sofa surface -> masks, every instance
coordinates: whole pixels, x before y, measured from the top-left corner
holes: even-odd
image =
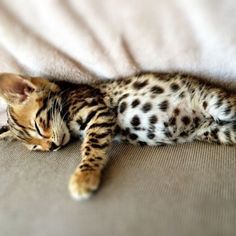
[[[9,236],[18,235],[31,236],[78,235],[83,236],[126,235],[130,236],[155,235],[235,235],[236,229],[236,186],[235,182],[236,176],[236,147],[213,145],[200,143],[158,147],[137,147],[129,145],[114,144],[110,152],[110,161],[104,172],[103,179],[100,189],[93,197],[86,201],[78,202],[70,198],[67,188],[67,180],[80,160],[79,149],[79,144],[75,143],[57,152],[44,153],[38,152],[30,152],[17,142],[9,143],[1,141],[0,170],[1,175],[0,182],[0,235]]]

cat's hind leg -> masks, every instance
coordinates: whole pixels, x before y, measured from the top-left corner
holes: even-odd
[[[221,144],[227,144],[232,145],[236,144],[236,121],[226,122],[228,123],[222,122],[217,122],[213,121],[208,126],[202,127],[197,131],[196,139],[201,141],[205,141],[210,142]]]
[[[211,118],[216,121],[225,123],[229,122],[236,121],[236,97],[235,95],[220,88],[217,88],[205,86],[200,86],[195,89],[190,87],[190,91],[194,89],[194,95],[193,95],[191,100],[192,104],[193,107],[197,107],[198,110],[207,118]]]
[[[203,87],[197,90],[192,99],[193,106],[197,107],[200,112],[205,118],[208,121],[200,127],[197,132],[196,139],[225,144],[236,144],[236,96],[227,92],[220,88],[208,87]]]

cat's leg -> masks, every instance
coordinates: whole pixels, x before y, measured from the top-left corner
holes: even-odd
[[[107,152],[112,140],[115,127],[116,123],[116,117],[114,113],[108,109],[98,112],[97,112],[96,116],[89,122],[85,131],[85,136],[81,147],[81,151],[82,159],[80,163],[74,173],[70,178],[69,187],[70,192],[73,198],[78,199],[85,199],[89,197],[98,187],[100,182],[101,176],[101,172],[106,164],[108,158],[107,156]]]
[[[228,93],[222,89],[218,88],[204,88],[198,90],[194,96],[192,102],[197,105],[198,108],[200,108],[200,111],[206,119],[206,123],[201,126],[197,131],[196,139],[225,144],[236,144],[236,96],[232,94]]]
[[[213,118],[215,121],[220,122],[228,122],[235,121],[236,119],[236,97],[235,95],[225,91],[223,89],[219,88],[200,86],[199,88],[193,89],[195,88],[190,88],[190,93],[192,89],[194,94],[191,100],[193,107],[197,107],[203,115],[207,118]]]
[[[200,128],[197,131],[196,139],[202,141],[212,142],[220,144],[227,144],[231,145],[236,144],[236,122],[226,122],[228,123],[220,122],[216,122],[214,121],[210,123],[212,124],[206,125]]]

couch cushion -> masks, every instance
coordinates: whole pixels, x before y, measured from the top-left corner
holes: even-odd
[[[200,143],[158,147],[137,147],[129,145],[122,145],[114,144],[110,154],[111,160],[104,172],[103,181],[100,189],[89,201],[77,202],[71,199],[67,190],[67,180],[80,160],[79,144],[74,143],[60,151],[48,153],[30,152],[16,142],[10,143],[1,142],[0,171],[1,175],[0,182],[0,235],[36,235],[40,236],[67,235],[104,235],[136,235],[192,235],[193,231],[200,235],[233,235],[236,229],[235,223],[236,211],[236,151],[235,147],[213,145]]]

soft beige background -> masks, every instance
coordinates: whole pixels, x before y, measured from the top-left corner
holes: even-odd
[[[79,146],[74,144],[58,152],[44,153],[29,152],[19,144],[8,145],[0,141],[1,149],[0,164],[0,235],[5,236],[110,236],[188,236],[192,235],[201,236],[234,236],[236,231],[235,221],[236,217],[236,149],[232,147],[204,144],[190,144],[161,147],[135,147],[131,145],[114,145],[110,154],[111,160],[104,172],[103,180],[100,190],[89,200],[85,202],[75,202],[69,196],[67,189],[67,179],[78,163],[79,155]]]
[[[132,74],[141,70],[163,70],[167,71],[178,70],[195,73],[212,77],[216,80],[234,81],[236,76],[236,5],[234,0],[128,0],[47,0],[43,1],[25,0],[0,0],[0,71],[4,71],[46,76],[60,79],[78,81],[86,81],[96,77],[111,78]],[[0,104],[0,124],[4,123],[3,105]]]
[[[235,147],[231,147],[202,144],[191,144],[157,148],[143,148],[119,145],[115,145],[110,154],[112,160],[105,171],[103,184],[99,192],[88,202],[78,203],[71,200],[67,191],[67,180],[79,161],[79,145],[74,144],[58,152],[49,154],[29,152],[17,143],[0,142],[0,236],[50,236],[67,235],[92,236],[96,235],[111,236],[187,235],[236,235],[236,158]],[[142,70],[179,70],[206,76],[217,81],[231,81],[235,85],[236,71],[236,0],[72,0],[0,0],[0,71],[30,74],[80,82],[98,78],[105,79],[133,74]],[[0,103],[0,125],[5,123],[4,103]]]
[[[128,0],[47,0],[43,1],[25,0],[10,1],[6,0],[0,0],[0,71],[4,71],[46,76],[60,79],[78,81],[87,81],[94,77],[111,78],[128,75],[144,70],[185,71],[207,76],[215,80],[234,81],[236,76],[236,5],[234,0]],[[0,125],[5,122],[4,107],[0,102]]]
[[[25,72],[75,80],[88,77],[88,71],[104,77],[115,77],[130,74],[138,70],[182,70],[205,74],[224,78],[235,78],[236,72],[236,35],[236,15],[236,5],[234,0],[144,0],[129,0],[48,0],[44,1],[24,0],[11,1],[7,0],[0,0],[0,20],[1,24],[0,33],[1,59],[0,71],[10,71]]]

